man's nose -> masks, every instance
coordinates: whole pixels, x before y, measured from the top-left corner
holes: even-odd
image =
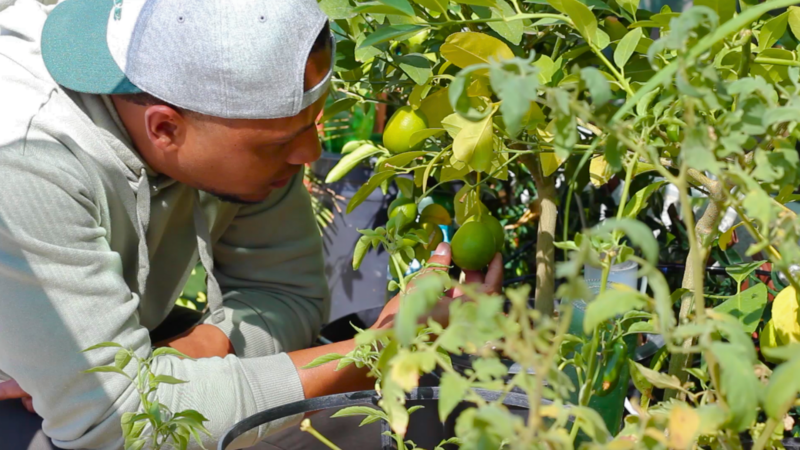
[[[292,149],[287,159],[287,163],[294,165],[300,165],[314,162],[320,158],[322,150],[316,127],[313,127],[308,130],[299,136],[290,144]]]

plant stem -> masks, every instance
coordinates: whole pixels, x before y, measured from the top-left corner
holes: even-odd
[[[523,155],[521,160],[533,176],[541,211],[537,231],[536,268],[535,307],[542,315],[552,316],[554,312],[555,268],[555,232],[557,215],[555,182],[552,176],[545,177],[542,171],[540,158],[536,155]]]
[[[638,156],[633,154],[626,170],[626,176],[622,194],[617,212],[616,219],[621,219],[627,202],[630,190],[630,187],[634,171],[638,160]]]
[[[309,419],[304,419],[300,426],[301,431],[307,432],[317,439],[325,445],[332,450],[342,450],[326,438],[313,428]]]
[[[758,439],[753,446],[751,450],[763,450],[769,439],[772,434],[779,423],[777,420],[771,418],[767,420],[765,427],[762,432]]]
[[[695,224],[694,215],[690,202],[688,177],[692,177],[688,170],[684,168],[679,179],[680,200],[683,218],[690,244],[690,249],[681,287],[693,292],[693,296],[686,295],[682,297],[678,320],[679,324],[687,320],[695,308],[700,322],[705,319],[704,279],[705,275],[705,258],[707,254],[707,247],[717,233],[723,207],[721,191],[723,187],[719,181],[714,181],[704,177],[703,185],[710,193],[708,206],[699,221]],[[677,377],[684,384],[688,379],[689,375],[685,370],[691,361],[688,354],[682,353],[673,355],[670,360],[669,373]],[[666,390],[664,399],[669,399],[684,395],[675,390]],[[684,349],[693,346],[693,339],[688,339],[681,344]]]
[[[626,79],[624,77],[612,64],[605,56],[602,52],[593,45],[590,44],[590,48],[595,55],[604,63],[620,84],[626,92],[628,94],[628,98],[632,98],[635,94],[632,90]]]

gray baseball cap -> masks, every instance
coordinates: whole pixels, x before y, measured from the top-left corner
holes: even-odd
[[[264,119],[294,116],[320,98],[328,89],[333,66],[321,82],[308,91],[304,90],[304,71],[311,47],[328,20],[314,0],[64,0],[50,13],[42,32],[42,53],[46,67],[56,82],[70,90],[96,94],[131,94],[145,92],[181,108],[223,118]]]

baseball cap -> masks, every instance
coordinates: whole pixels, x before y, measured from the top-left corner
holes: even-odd
[[[44,26],[42,37],[42,54],[46,67],[56,82],[73,91],[95,94],[132,94],[145,92],[173,105],[193,111],[222,118],[265,119],[294,116],[320,98],[328,89],[333,68],[333,55],[329,72],[317,86],[304,91],[305,67],[312,45],[328,20],[314,0],[63,0],[50,14]]]

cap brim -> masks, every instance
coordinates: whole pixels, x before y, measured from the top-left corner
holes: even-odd
[[[115,62],[108,48],[106,36],[108,19],[114,4],[114,0],[68,0],[61,3],[53,9],[45,23],[42,36],[42,55],[47,69],[56,82],[70,90],[94,94],[132,94],[144,92],[131,83]]]

